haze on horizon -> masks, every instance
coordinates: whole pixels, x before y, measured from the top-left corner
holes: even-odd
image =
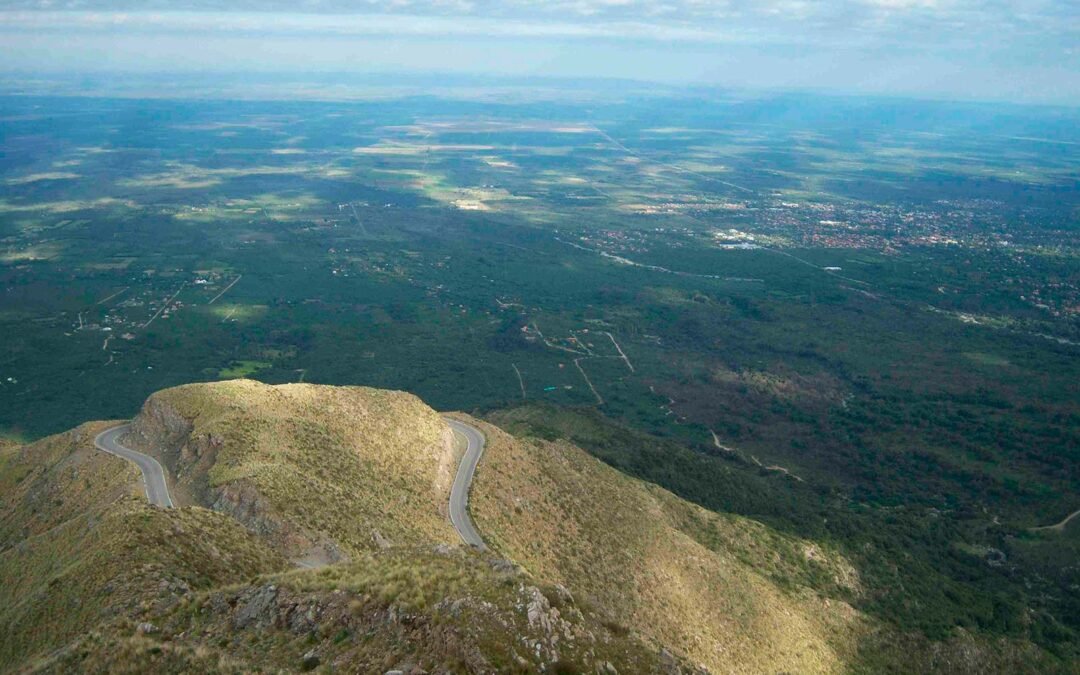
[[[530,77],[615,78],[684,84],[1080,105],[1080,4],[1048,0],[729,0],[718,2],[691,0],[564,0],[552,2],[474,0],[397,0],[393,2],[310,0],[297,3],[280,0],[137,2],[130,0],[17,0],[0,3],[0,74],[10,77],[32,73],[174,72],[187,73],[251,72],[442,73]]]

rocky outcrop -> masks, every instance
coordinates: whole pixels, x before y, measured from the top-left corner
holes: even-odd
[[[242,634],[286,633],[316,644],[300,655],[297,663],[302,671],[314,669],[323,664],[332,664],[335,670],[346,672],[400,672],[418,675],[428,672],[414,661],[408,659],[387,664],[374,660],[380,656],[360,647],[365,639],[384,644],[435,645],[426,660],[443,661],[465,665],[467,672],[495,672],[468,635],[468,627],[432,621],[430,616],[416,613],[396,604],[385,604],[371,597],[341,590],[317,592],[303,592],[267,584],[237,590],[213,593],[207,599],[203,610],[204,624],[226,640],[241,639]],[[177,641],[188,638],[188,633],[177,631]]]
[[[557,585],[543,591],[535,586],[521,585],[517,591],[522,600],[519,606],[525,611],[530,635],[521,639],[534,657],[545,663],[554,664],[560,662],[560,652],[569,647],[591,645],[597,642],[597,636],[590,631],[582,629],[585,619],[574,603],[572,594],[564,587]]]
[[[155,395],[147,399],[138,416],[131,422],[130,435],[124,440],[138,444],[150,444],[160,453],[167,455],[177,450],[186,444],[194,428],[193,422],[182,415],[174,408]]]
[[[157,458],[165,468],[170,479],[170,488],[178,504],[183,505],[195,504],[208,506],[213,499],[205,476],[216,460],[217,450],[221,447],[222,439],[209,436],[200,438],[194,434],[195,426],[193,420],[187,418],[167,402],[155,394],[145,402],[139,414],[133,419],[128,432],[121,440],[127,446]]]
[[[251,627],[266,629],[278,622],[277,603],[277,588],[272,585],[267,585],[248,590],[238,599],[235,613],[232,618],[233,629],[239,630]]]
[[[217,496],[210,506],[214,510],[230,515],[251,531],[263,538],[278,552],[289,559],[311,561],[305,566],[314,567],[344,561],[347,557],[336,543],[323,537],[318,537],[295,526],[277,515],[273,508],[254,486],[242,479],[210,491]]]

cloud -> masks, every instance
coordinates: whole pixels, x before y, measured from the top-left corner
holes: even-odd
[[[678,24],[661,25],[632,21],[621,21],[614,23],[577,23],[566,21],[545,21],[474,16],[461,17],[391,14],[310,14],[251,12],[82,12],[0,11],[0,24],[8,31],[68,33],[115,31],[149,33],[159,32],[267,36],[380,37],[472,37],[550,39],[610,39],[704,43],[746,43],[762,37],[752,32],[727,30],[722,27],[704,28]]]
[[[1011,2],[964,0],[835,0],[831,2],[804,0],[745,0],[644,2],[640,0],[553,0],[545,3],[526,0],[396,0],[392,2],[321,0],[294,2],[242,0],[223,12],[219,3],[197,0],[182,3],[69,0],[59,8],[55,0],[0,2],[0,24],[8,31],[175,31],[248,34],[322,34],[330,36],[398,35],[415,36],[484,36],[510,38],[610,39],[715,43],[763,43],[897,46],[979,44],[992,49],[1023,41],[1060,44],[1063,50],[1080,42],[1080,10],[1072,10],[1069,3],[1023,0]]]
[[[408,68],[437,70],[449,63],[447,50],[469,55],[458,60],[463,71],[473,62],[481,73],[500,63],[514,72],[574,72],[635,77],[638,72],[672,81],[702,77],[755,79],[761,71],[774,73],[763,85],[849,81],[865,90],[883,83],[932,83],[934,92],[977,85],[987,90],[1030,92],[1053,87],[1072,90],[1046,93],[1049,98],[1076,100],[1080,65],[1080,2],[1069,0],[273,0],[0,0],[0,36],[8,53],[0,71],[32,68],[34,58],[63,69],[71,64],[119,64],[121,42],[132,64],[172,62],[205,65],[198,54],[165,52],[164,44],[215,44],[217,57],[263,69],[284,63],[291,68],[304,68],[305,62],[330,69],[335,63],[409,64]],[[506,49],[497,60],[488,55],[496,42]]]
[[[954,15],[1002,20],[1019,14],[1048,24],[1070,18],[1074,29],[1080,9],[1070,0],[658,0],[390,0],[237,0],[233,2],[218,0],[184,0],[177,2],[161,0],[0,0],[1,10],[101,12],[261,12],[315,14],[370,14],[555,21],[560,22],[659,21],[697,25],[724,20],[745,21],[765,17],[863,20],[886,15],[896,19],[903,15],[917,13],[945,18]]]

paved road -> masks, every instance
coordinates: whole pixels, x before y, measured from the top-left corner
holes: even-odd
[[[174,506],[169,493],[163,469],[157,460],[147,455],[131,450],[120,444],[118,440],[128,429],[130,425],[124,424],[102,432],[95,439],[95,446],[99,449],[122,458],[138,466],[143,476],[144,489],[148,500],[153,504],[162,507],[168,508]]]
[[[486,550],[486,546],[474,526],[468,513],[468,495],[475,472],[485,446],[485,437],[481,431],[471,426],[453,419],[445,418],[453,431],[466,439],[467,447],[458,468],[451,491],[449,509],[451,523],[466,543],[480,550]]]

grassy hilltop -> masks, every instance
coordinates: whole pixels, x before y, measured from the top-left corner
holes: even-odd
[[[175,478],[174,487],[181,504],[200,505],[231,514],[250,528],[267,534],[267,540],[287,556],[321,562],[342,560],[376,545],[459,541],[445,513],[457,458],[452,433],[437,413],[410,394],[356,387],[330,387],[301,384],[270,386],[248,380],[181,386],[151,395],[133,424],[129,444],[157,453]]]

